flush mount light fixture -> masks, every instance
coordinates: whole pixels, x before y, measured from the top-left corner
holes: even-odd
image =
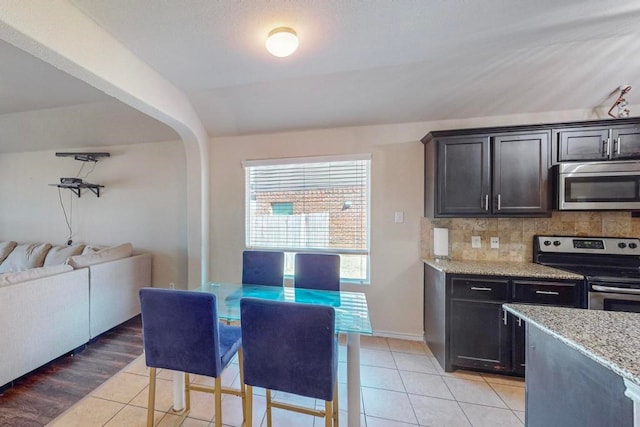
[[[630,111],[627,107],[628,103],[624,97],[631,89],[631,85],[624,85],[619,87],[620,93],[617,99],[611,107],[609,111],[608,110],[608,115],[614,118],[625,118],[629,117]],[[617,115],[612,114],[613,109],[617,107],[618,111]]]
[[[296,32],[292,29],[288,27],[280,27],[272,30],[269,34],[266,43],[267,50],[273,55],[277,57],[285,57],[290,55],[298,48],[298,40]]]

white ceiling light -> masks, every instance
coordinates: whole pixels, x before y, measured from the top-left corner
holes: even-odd
[[[267,50],[273,55],[279,57],[285,57],[290,55],[298,48],[298,40],[296,32],[292,29],[287,27],[279,27],[271,31],[268,36],[266,43]]]

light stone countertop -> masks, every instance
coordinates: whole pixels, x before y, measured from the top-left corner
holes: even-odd
[[[580,280],[584,278],[581,275],[529,262],[474,261],[453,261],[429,259],[422,259],[423,262],[440,271],[451,274],[489,275],[496,276],[523,277],[549,279],[559,279]]]
[[[504,308],[513,314],[563,342],[635,384],[640,385],[640,313],[617,312],[559,307],[516,304],[505,304]]]

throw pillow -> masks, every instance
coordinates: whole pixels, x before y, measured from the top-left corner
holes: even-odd
[[[90,253],[83,255],[78,255],[70,257],[67,262],[71,266],[76,269],[86,267],[92,265],[120,259],[130,257],[132,253],[132,247],[131,243],[126,243],[121,245],[100,250],[94,253]]]
[[[32,243],[30,244],[23,244],[17,245],[14,249],[0,265],[0,273],[23,271],[31,268],[42,267],[47,253],[51,249],[51,244],[47,243]]]
[[[81,254],[83,255],[96,253],[97,252],[100,250],[107,248],[106,246],[102,246],[86,245],[83,250]]]
[[[16,247],[17,243],[13,241],[7,241],[5,242],[0,242],[0,262],[1,264],[14,249]]]
[[[65,264],[67,260],[70,256],[79,255],[81,254],[84,248],[84,244],[76,244],[78,245],[66,246],[53,246],[48,252],[44,261],[44,266],[57,265],[61,264]]]

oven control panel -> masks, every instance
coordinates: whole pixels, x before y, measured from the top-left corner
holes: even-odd
[[[534,236],[536,248],[539,252],[560,253],[575,253],[629,255],[640,255],[640,239],[634,238],[587,237],[553,236]]]

